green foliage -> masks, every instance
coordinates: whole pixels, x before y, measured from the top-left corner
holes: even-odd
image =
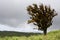
[[[53,17],[57,15],[57,14],[53,8],[52,10],[50,6],[47,6],[42,4],[38,6],[36,5],[38,4],[33,4],[33,6],[29,5],[27,8],[28,13],[30,16],[30,20],[28,20],[28,23],[32,23],[37,26],[38,26],[39,31],[40,30],[43,30],[51,26],[52,25],[52,21]]]
[[[40,34],[37,35],[35,34],[35,35],[31,35],[31,34],[30,35],[26,36],[27,34],[26,35],[22,33],[19,34],[18,32],[13,32],[11,33],[11,32],[8,32],[8,33],[5,32],[2,33],[0,32],[0,40],[60,40],[60,30],[59,31],[53,31],[48,33],[46,36],[43,35],[42,34],[40,35]],[[15,34],[17,35],[15,36]],[[23,34],[22,36],[21,34]],[[16,33],[14,34],[14,33]],[[5,34],[4,34],[5,33]],[[8,33],[9,33],[9,34]],[[13,35],[12,34],[13,34]],[[8,36],[9,35],[9,36]],[[11,36],[10,36],[11,35]],[[25,36],[24,35],[25,35]]]

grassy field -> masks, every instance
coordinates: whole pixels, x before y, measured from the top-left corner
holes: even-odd
[[[35,33],[25,33],[13,32],[9,31],[11,32],[5,31],[0,31],[0,40],[60,40],[60,30],[56,31],[49,32],[45,37],[43,34]]]

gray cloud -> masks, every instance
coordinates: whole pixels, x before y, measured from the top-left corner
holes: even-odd
[[[0,24],[6,24],[12,26],[16,26],[22,23],[23,23],[29,19],[26,9],[27,6],[33,4],[34,3],[38,3],[36,4],[42,3],[46,5],[51,5],[51,7],[55,9],[57,11],[58,15],[59,16],[57,16],[53,19],[54,21],[53,20],[53,25],[57,25],[58,26],[59,25],[60,27],[59,23],[60,25],[60,17],[59,19],[60,15],[59,12],[60,14],[60,4],[59,6],[60,1],[58,0],[47,0],[49,1],[45,0],[0,0]]]
[[[4,24],[13,25],[11,26],[16,26],[25,21],[26,21],[27,17],[27,15],[24,9],[23,3],[22,5],[20,2],[22,0],[18,1],[20,0],[0,0],[0,23]]]

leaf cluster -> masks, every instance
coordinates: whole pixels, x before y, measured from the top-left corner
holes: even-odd
[[[30,4],[27,8],[28,13],[30,16],[30,20],[28,20],[28,23],[33,23],[33,24],[38,26],[38,29],[42,29],[43,30],[45,28],[47,28],[52,25],[52,21],[53,17],[57,15],[56,11],[49,6],[44,5],[42,4],[38,6],[37,4],[33,4],[33,6],[31,5]]]

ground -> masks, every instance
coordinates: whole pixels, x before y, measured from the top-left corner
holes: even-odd
[[[8,31],[10,32],[6,31],[0,31],[0,40],[60,40],[60,30],[56,30],[58,31],[52,31],[48,33],[46,34],[48,35],[45,35],[37,33],[22,33],[16,32],[12,32]]]

